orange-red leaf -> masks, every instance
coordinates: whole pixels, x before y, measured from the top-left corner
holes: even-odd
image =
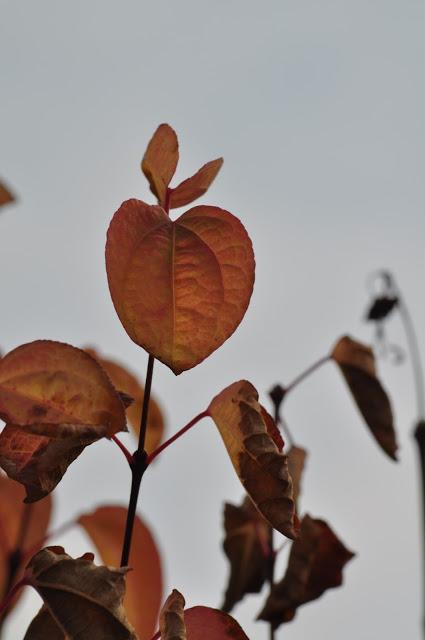
[[[347,549],[330,528],[324,520],[314,519],[307,515],[302,520],[299,538],[293,543],[289,558],[287,570],[282,580],[274,585],[263,609],[259,615],[259,619],[269,621],[275,629],[283,623],[291,621],[294,617],[299,606],[318,598],[328,589],[340,586],[343,580],[342,571],[346,563],[355,556]]]
[[[229,386],[213,399],[208,410],[219,430],[234,467],[245,489],[264,518],[276,529],[290,538],[296,537],[294,522],[295,511],[292,490],[292,481],[289,475],[287,457],[281,453],[268,431],[258,399],[258,393],[251,383],[243,380]]]
[[[116,389],[130,396],[133,400],[126,410],[126,412],[130,425],[137,436],[140,430],[140,424],[144,393],[144,389],[139,382],[135,375],[129,371],[123,366],[112,360],[102,358],[94,349],[86,349],[86,352],[96,359],[107,373]],[[153,394],[150,397],[147,429],[145,443],[145,448],[148,454],[154,451],[159,445],[163,437],[165,426],[162,412]]]
[[[222,609],[227,612],[231,611],[236,603],[240,601],[247,593],[259,593],[267,577],[270,563],[269,557],[270,551],[269,543],[270,527],[253,504],[250,498],[246,497],[241,506],[236,506],[226,502],[224,510],[224,526],[226,536],[223,545],[224,550],[230,562],[230,575]]]
[[[162,573],[159,553],[151,533],[147,527],[137,515],[134,526],[130,562],[131,571],[126,576],[126,593],[124,604],[129,619],[136,631],[140,640],[150,640],[155,631],[162,598]],[[127,512],[125,508],[117,506],[107,506],[99,508],[92,513],[81,516],[78,522],[88,533],[106,565],[118,566],[120,561],[123,535]]]
[[[207,191],[217,175],[223,163],[223,158],[218,158],[203,165],[194,175],[180,183],[177,187],[171,190],[169,202],[171,208],[176,208],[184,206],[192,202],[203,195]]]
[[[21,485],[0,473],[0,599],[5,596],[7,574],[7,556],[16,548],[23,515],[25,510],[28,524],[24,538],[21,542],[22,546],[21,552],[32,548],[43,540],[47,530],[51,515],[52,503],[50,496],[31,506],[23,504],[25,493]],[[22,566],[16,574],[16,580],[20,579],[22,571]]]
[[[376,375],[375,359],[372,351],[369,347],[358,342],[345,335],[337,342],[332,351],[331,356],[339,367],[346,381],[356,403],[364,419],[376,441],[388,456],[396,460],[397,445],[391,406],[388,396]]]
[[[187,640],[186,628],[184,621],[184,612],[185,600],[181,593],[174,588],[172,592],[168,597],[161,610],[160,619],[160,634],[161,640]]]
[[[24,485],[27,493],[26,502],[35,502],[46,496],[54,489],[61,479],[69,465],[78,457],[85,447],[107,435],[107,428],[101,425],[61,424],[35,424],[23,426],[7,424],[0,435],[0,465],[10,477]]]
[[[123,404],[108,377],[96,361],[83,351],[69,345],[58,342],[40,340],[20,346],[9,353],[0,360],[0,414],[6,422],[22,425],[30,425],[34,423],[100,425],[106,427],[108,437],[125,428],[125,414]]]
[[[130,338],[178,374],[197,365],[220,346],[235,330],[245,314],[253,288],[255,263],[250,239],[240,221],[230,213],[216,207],[200,206],[191,209],[172,222],[162,208],[133,199],[125,202],[115,214],[109,227],[106,248],[106,265],[111,296],[118,315]]]
[[[141,164],[142,170],[149,182],[152,193],[157,197],[161,205],[165,204],[167,188],[175,172],[179,157],[177,136],[174,130],[167,124],[161,124],[155,132],[149,143]]]
[[[10,191],[4,184],[0,182],[0,207],[14,201],[15,199],[13,195]]]
[[[125,592],[125,579],[126,569],[114,569],[103,566],[96,566],[93,562],[93,554],[87,554],[77,559],[73,559],[60,547],[49,547],[37,553],[28,565],[25,574],[28,583],[38,591],[50,613],[63,635],[70,640],[93,640],[97,639],[138,640],[126,617],[122,603]],[[40,637],[38,625],[33,624],[25,636],[26,640],[34,640]],[[38,615],[43,615],[43,609]]]
[[[184,618],[188,640],[248,640],[248,638],[240,626],[235,619],[226,613],[209,607],[199,606],[195,606],[184,611]]]

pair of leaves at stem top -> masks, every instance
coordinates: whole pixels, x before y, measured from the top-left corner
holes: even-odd
[[[47,637],[52,640],[90,640],[94,638],[105,640],[149,640],[148,636],[139,636],[128,620],[123,605],[127,568],[116,569],[93,565],[93,555],[88,553],[77,559],[73,559],[60,547],[49,547],[36,554],[28,565],[25,575],[25,583],[35,587],[45,604],[29,626],[24,640],[41,640]],[[239,640],[248,640],[237,622],[222,612],[206,607],[194,607],[184,611],[184,598],[175,590],[167,600],[161,612],[159,637],[163,640],[217,640],[227,638]],[[139,607],[148,606],[140,595]]]
[[[197,206],[185,212],[175,221],[170,220],[168,208],[191,202],[206,191],[221,166],[221,161],[214,161],[206,165],[196,174],[173,190],[168,187],[178,162],[178,146],[176,134],[168,125],[160,125],[149,144],[141,166],[161,206],[150,205],[135,199],[124,202],[114,216],[108,229],[106,247],[106,267],[110,292],[117,314],[131,339],[178,374],[197,365],[225,342],[236,329],[245,314],[253,289],[255,264],[251,241],[241,222],[229,212],[217,207]]]
[[[126,431],[125,407],[122,396],[114,387],[107,374],[95,359],[82,350],[62,343],[51,341],[36,341],[16,348],[0,360],[0,414],[7,424],[0,435],[0,465],[10,477],[25,485],[27,492],[26,502],[36,501],[49,493],[57,485],[70,463],[82,452],[85,447],[103,437],[110,437],[119,431]]]

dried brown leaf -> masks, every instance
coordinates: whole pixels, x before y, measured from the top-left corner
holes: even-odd
[[[185,600],[181,593],[174,588],[169,597],[168,597],[161,610],[160,619],[160,632],[161,640],[187,640],[186,629],[184,619],[184,612]]]
[[[230,562],[230,575],[222,608],[225,612],[230,612],[236,603],[240,601],[246,594],[259,592],[267,578],[269,563],[270,548],[269,543],[270,527],[253,504],[250,498],[246,497],[241,506],[236,506],[226,502],[224,510],[224,526],[226,536],[223,545],[224,550]]]
[[[85,447],[107,435],[107,428],[103,426],[72,424],[35,424],[23,426],[7,424],[0,435],[0,466],[5,470],[9,477],[24,485],[27,493],[26,502],[34,502],[43,498],[51,492],[60,481],[69,465],[78,457]]]
[[[354,399],[364,419],[376,441],[388,456],[396,460],[397,445],[391,406],[388,396],[376,375],[375,359],[372,351],[369,347],[358,342],[345,335],[337,342],[332,351],[331,356],[339,367],[346,381]]]
[[[262,409],[258,401],[258,393],[251,383],[243,380],[229,386],[213,399],[208,409],[209,414],[217,425],[234,467],[245,489],[264,518],[276,529],[291,539],[296,537],[294,517],[295,511],[292,490],[292,481],[289,475],[287,457],[281,453],[267,429]]]
[[[127,620],[122,603],[125,592],[125,579],[126,569],[113,569],[103,566],[96,566],[93,562],[93,554],[87,554],[77,559],[73,559],[60,547],[49,547],[37,553],[27,566],[26,575],[28,583],[36,589],[57,625],[68,640],[137,640],[136,635]],[[27,631],[26,640],[41,639],[39,621],[33,627],[30,636]],[[51,621],[45,622],[51,628]]]
[[[282,580],[274,585],[263,609],[258,618],[270,622],[275,629],[281,624],[292,620],[295,616],[297,608],[302,605],[318,598],[328,589],[340,586],[343,580],[342,570],[346,563],[355,556],[348,550],[324,521],[305,515],[301,523],[300,535],[297,540],[293,543],[286,572]]]
[[[307,455],[307,451],[300,447],[294,445],[289,450],[287,455],[288,459],[288,463],[289,473],[292,479],[293,485],[293,496],[296,507],[296,511],[298,512],[298,501],[301,490],[301,480]]]

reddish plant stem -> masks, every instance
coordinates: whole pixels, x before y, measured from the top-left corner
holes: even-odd
[[[139,436],[138,447],[134,454],[130,465],[132,477],[130,496],[122,550],[121,563],[121,567],[128,565],[131,547],[132,536],[141,482],[147,467],[147,455],[145,449],[145,442],[152,382],[154,362],[155,360],[153,356],[149,355],[147,370]]]
[[[4,590],[3,596],[7,594],[13,585],[16,574],[22,562],[23,556],[23,549],[28,530],[31,517],[33,510],[33,504],[24,504],[23,507],[20,523],[14,548],[9,551],[8,558],[8,572]]]
[[[147,466],[164,450],[179,438],[183,435],[192,427],[198,422],[205,417],[209,417],[210,415],[207,409],[196,416],[188,423],[177,432],[170,438],[161,445],[153,452],[147,457]]]
[[[161,635],[160,631],[157,631],[154,636],[153,636],[151,640],[159,640],[161,636]]]
[[[291,391],[308,377],[319,368],[327,362],[331,360],[331,355],[326,355],[314,363],[304,371],[295,378],[289,385],[285,387],[285,395]]]
[[[19,589],[28,584],[27,578],[23,578],[19,580],[7,594],[6,596],[0,604],[0,619],[2,619],[10,605],[14,597]]]
[[[127,461],[130,466],[131,467],[133,460],[133,456],[131,453],[125,446],[118,438],[117,436],[113,435],[111,439],[120,449],[124,455]]]

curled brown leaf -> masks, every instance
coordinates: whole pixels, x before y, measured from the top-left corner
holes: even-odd
[[[258,402],[258,393],[251,383],[243,380],[230,385],[213,399],[208,409],[209,414],[217,425],[234,467],[244,487],[258,509],[271,526],[290,538],[296,538],[295,521],[295,508],[293,498],[292,480],[289,474],[287,457],[280,452],[273,438],[268,431],[262,408]]]
[[[274,628],[292,620],[295,616],[298,607],[320,597],[327,589],[341,586],[343,578],[342,570],[346,563],[354,557],[353,553],[348,550],[324,521],[305,515],[301,523],[300,535],[292,546],[286,571],[281,581],[273,585],[264,607],[259,615],[259,619],[270,622]]]
[[[347,336],[343,336],[336,344],[331,353],[331,357],[339,367],[357,405],[364,419],[376,441],[386,454],[396,461],[397,444],[391,405],[387,394],[376,375],[375,359],[372,351],[369,347],[358,342]]]
[[[37,553],[28,564],[25,575],[27,583],[38,591],[58,628],[68,640],[93,640],[98,638],[104,640],[137,640],[135,633],[127,620],[122,603],[125,591],[125,579],[126,569],[113,569],[103,566],[96,566],[93,562],[93,554],[87,554],[77,559],[70,558],[61,547],[49,547]],[[35,640],[40,638],[40,619],[31,625],[24,640]],[[54,627],[51,619],[46,619],[45,608],[38,615],[43,618],[48,630]],[[58,632],[56,636],[61,637]]]

